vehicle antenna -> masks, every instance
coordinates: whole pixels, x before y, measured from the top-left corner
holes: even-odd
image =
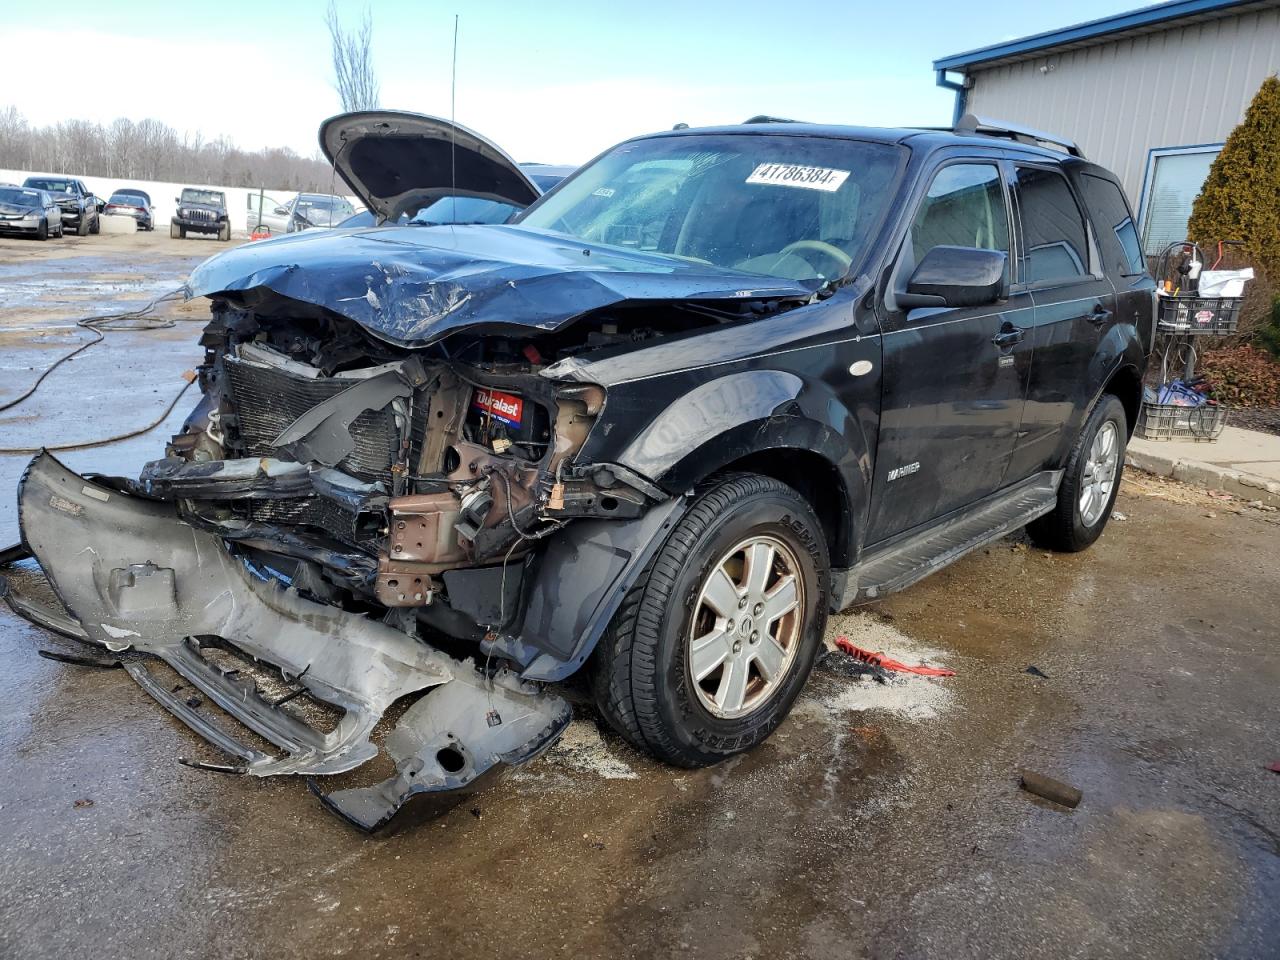
[[[457,47],[459,20],[459,15],[455,13],[451,82],[451,105],[450,128],[451,154],[451,198],[452,214],[450,218],[451,226],[457,222],[456,195],[456,83]]]

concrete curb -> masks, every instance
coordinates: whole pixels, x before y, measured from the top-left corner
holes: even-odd
[[[1146,450],[1135,451],[1131,447],[1126,453],[1126,465],[1151,473],[1225,492],[1249,501],[1258,501],[1271,506],[1280,507],[1280,483],[1261,477],[1211,463],[1172,456]]]

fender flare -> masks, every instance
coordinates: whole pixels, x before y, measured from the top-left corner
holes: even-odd
[[[684,492],[720,468],[749,455],[774,450],[796,449],[818,454],[839,473],[846,495],[852,499],[861,496],[869,486],[874,437],[868,437],[864,422],[825,382],[805,380],[791,372],[767,369],[737,372],[700,384],[673,402],[620,451],[599,451],[602,460],[614,461],[648,478],[670,493]]]
[[[1131,369],[1137,376],[1139,387],[1138,401],[1140,408],[1142,374],[1146,364],[1146,356],[1137,341],[1114,329],[1104,339],[1095,353],[1089,368],[1091,388],[1087,403],[1077,407],[1072,413],[1055,455],[1054,464],[1063,464],[1085,420],[1095,407],[1116,375],[1126,368]],[[1131,429],[1136,425],[1130,424]]]
[[[688,507],[692,497],[683,494],[658,503],[641,516],[631,520],[578,520],[549,540],[527,583],[527,601],[518,635],[499,637],[492,645],[492,651],[510,657],[525,666],[520,676],[525,680],[558,681],[570,676],[586,662],[626,595]]]

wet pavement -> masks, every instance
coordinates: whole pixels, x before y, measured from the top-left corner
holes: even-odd
[[[585,705],[560,746],[444,818],[371,839],[326,814],[298,779],[253,780],[193,771],[174,762],[202,746],[120,672],[77,668],[36,656],[67,643],[0,611],[0,957],[324,957],[1208,957],[1280,957],[1280,776],[1265,769],[1280,758],[1279,514],[1132,474],[1117,505],[1123,515],[1088,553],[1051,556],[1018,538],[1002,541],[894,597],[831,623],[862,646],[954,668],[956,678],[872,680],[819,669],[790,720],[760,749],[706,771],[675,770],[648,761],[605,732]],[[0,414],[0,447],[85,439],[145,424],[160,413],[200,355],[194,323],[162,331],[115,335],[64,366],[27,404]],[[77,341],[73,305],[46,311],[42,323],[0,301],[0,404]],[[93,272],[179,281],[192,254],[166,237],[142,250],[123,248]],[[167,425],[128,443],[65,455],[76,468],[125,471],[158,454],[184,403]],[[1084,801],[1071,812],[1018,790],[1018,771],[1025,767],[1080,786]],[[14,539],[12,487],[28,457],[0,454],[0,542]],[[19,258],[43,279],[69,261],[0,242],[0,266]]]

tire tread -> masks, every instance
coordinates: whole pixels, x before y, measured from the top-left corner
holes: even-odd
[[[805,502],[791,487],[761,474],[735,473],[713,476],[627,594],[596,651],[593,667],[593,685],[598,708],[613,728],[633,746],[671,764],[686,767],[706,766],[707,757],[676,742],[664,728],[658,706],[660,671],[656,662],[664,616],[673,598],[676,583],[691,552],[724,511],[743,498],[759,494],[778,493]]]

